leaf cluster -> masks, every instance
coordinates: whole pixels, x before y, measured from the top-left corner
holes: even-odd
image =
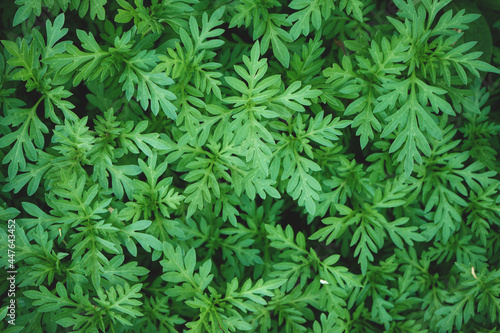
[[[1,332],[314,332],[494,332],[500,328],[500,223],[499,140],[500,52],[498,48],[499,9],[493,1],[409,0],[380,1],[366,0],[151,0],[17,0],[5,10],[0,49],[0,217],[8,221],[0,230],[1,267],[6,271],[16,269],[15,296],[5,296],[0,304]],[[10,324],[7,305],[15,297],[16,319]],[[3,278],[0,290],[7,295],[11,284]]]

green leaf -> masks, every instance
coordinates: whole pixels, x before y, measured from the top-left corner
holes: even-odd
[[[322,220],[323,223],[328,226],[320,229],[310,236],[311,241],[317,239],[321,242],[326,240],[327,245],[331,243],[338,238],[347,230],[350,225],[355,224],[359,222],[359,217],[348,207],[340,205],[335,206],[344,217],[340,218],[334,217],[329,217]]]
[[[151,102],[151,108],[154,115],[157,115],[161,107],[164,113],[170,118],[175,120],[177,116],[175,112],[177,108],[170,102],[176,98],[174,94],[163,87],[165,86],[173,84],[173,80],[160,73],[153,74],[141,70],[137,68],[131,69],[128,67],[119,79],[119,82],[123,82],[123,89],[128,99],[135,94],[143,109],[146,110]],[[132,59],[133,62],[138,62],[140,58],[141,54]]]
[[[285,68],[289,67],[290,58],[290,54],[288,48],[285,44],[292,42],[292,38],[288,32],[281,28],[282,25],[287,26],[291,25],[286,20],[286,15],[282,14],[270,14],[267,19],[266,30],[262,38],[262,42],[261,54],[264,54],[267,50],[270,43],[272,47],[273,53],[276,58]],[[255,32],[254,33],[254,40],[256,39]]]
[[[172,297],[177,296],[179,300],[188,298],[199,292],[203,292],[213,279],[213,274],[209,274],[211,269],[211,261],[208,260],[198,268],[198,273],[195,273],[196,261],[196,254],[193,248],[186,252],[179,247],[175,248],[168,242],[163,242],[163,249],[164,259],[160,262],[165,273],[162,275],[162,279],[170,283],[183,283],[182,287],[176,287],[166,293]]]
[[[435,312],[438,315],[444,315],[444,317],[437,323],[437,327],[439,327],[439,333],[451,332],[454,326],[455,327],[460,330],[464,321],[466,322],[469,320],[464,320],[464,318],[470,318],[474,313],[474,302],[471,297],[466,297],[462,298],[459,294],[448,298],[448,303],[456,303],[451,306],[445,306]]]
[[[100,20],[105,20],[105,11],[104,6],[106,5],[107,1],[108,0],[81,0],[79,8],[79,13],[80,17],[84,17],[89,11],[90,8],[90,17],[93,21],[96,17]]]
[[[10,219],[14,219],[20,212],[18,209],[11,207],[6,208],[0,207],[0,219],[4,220],[6,221]]]
[[[322,19],[327,20],[330,16],[335,7],[333,2],[324,0],[315,0],[311,1],[303,0],[293,0],[289,5],[290,9],[299,10],[288,16],[288,21],[294,24],[290,30],[290,34],[294,41],[302,34],[306,36],[309,34],[311,22],[316,31],[320,29],[322,23]]]
[[[421,242],[427,240],[424,236],[416,232],[419,229],[415,226],[411,227],[399,227],[402,225],[407,223],[409,219],[407,218],[400,218],[391,223],[386,224],[386,229],[389,235],[389,236],[396,246],[402,249],[403,247],[403,240],[410,246],[414,245],[413,241],[419,241]]]
[[[1,137],[0,140],[0,149],[9,146],[14,143],[9,152],[4,157],[2,161],[3,165],[9,163],[8,172],[9,178],[13,178],[18,173],[19,169],[24,170],[26,167],[26,158],[32,161],[37,161],[37,153],[35,147],[39,148],[43,148],[44,144],[44,139],[43,134],[48,132],[48,128],[36,115],[37,104],[28,109],[13,109],[8,116],[2,119],[1,124],[3,125],[20,126],[17,130]]]
[[[122,324],[129,326],[133,326],[129,319],[139,317],[144,315],[139,310],[142,302],[136,299],[143,297],[139,292],[142,288],[142,284],[137,284],[131,287],[127,283],[123,287],[119,285],[111,288],[105,292],[100,288],[97,293],[98,297],[94,298],[95,302],[105,309],[113,321],[117,320]],[[132,317],[128,319],[127,317]]]
[[[143,230],[147,228],[151,225],[151,221],[141,220],[119,229],[121,234],[124,239],[124,244],[128,250],[134,257],[137,256],[137,249],[135,244],[133,240],[137,241],[147,252],[151,252],[151,247],[155,250],[162,250],[162,246],[161,242],[155,237],[151,235],[139,232],[139,230]]]
[[[140,121],[135,127],[133,121],[128,121],[125,125],[124,129],[119,138],[122,146],[123,147],[128,150],[135,154],[142,152],[149,157],[153,155],[151,148],[158,150],[166,150],[172,147],[168,143],[160,138],[158,133],[144,133],[148,126],[148,121]]]
[[[285,283],[284,279],[265,282],[260,278],[256,283],[252,285],[252,281],[248,280],[242,285],[241,290],[236,295],[240,297],[246,298],[256,303],[264,305],[268,303],[260,296],[266,296],[271,297],[275,294],[271,291],[278,288]]]
[[[13,24],[15,26],[27,20],[33,12],[36,16],[40,16],[42,9],[42,0],[16,0],[16,4],[22,7],[18,8],[14,17]]]
[[[57,310],[66,307],[78,308],[80,307],[79,303],[71,300],[68,296],[67,291],[62,282],[58,282],[56,286],[57,296],[53,294],[44,286],[40,286],[40,291],[30,290],[24,292],[24,295],[29,298],[34,300],[34,305],[41,305],[38,310],[41,312],[49,312]]]
[[[1,310],[0,311],[0,320],[3,320],[6,316],[8,312],[9,308],[8,310],[8,306],[6,306]]]
[[[133,198],[134,191],[133,181],[129,176],[135,176],[141,173],[140,167],[136,165],[107,165],[106,167],[111,177],[112,181],[112,185],[113,191],[117,198],[121,199],[123,197],[124,191],[129,199]]]

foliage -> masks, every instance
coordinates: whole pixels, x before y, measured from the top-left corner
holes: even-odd
[[[500,183],[498,178],[500,69],[499,9],[496,1],[406,0],[116,0],[16,0],[14,5],[0,4],[3,14],[0,51],[0,218],[15,219],[15,230],[6,222],[0,230],[1,267],[6,272],[16,268],[15,296],[8,296],[10,281],[2,278],[1,332],[338,332],[495,332],[500,330]],[[16,317],[10,324],[9,300],[15,299]],[[15,243],[15,255],[7,251]]]

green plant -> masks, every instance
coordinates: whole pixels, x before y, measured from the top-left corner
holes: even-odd
[[[500,203],[497,152],[500,147],[498,40],[491,32],[498,28],[496,1],[406,0],[216,0],[99,0],[15,0],[16,6],[0,4],[4,14],[0,60],[0,157],[4,167],[0,172],[0,215],[3,220],[15,219],[15,227],[0,228],[3,271],[16,270],[14,296],[10,280],[2,279],[1,332],[240,332],[495,332],[500,330]],[[15,299],[15,319],[10,316],[10,299]]]

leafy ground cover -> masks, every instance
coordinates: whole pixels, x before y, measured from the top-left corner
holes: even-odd
[[[149,0],[18,0],[1,3],[0,58],[0,200],[2,269],[0,315],[2,332],[433,332],[500,332],[500,197],[499,193],[500,69],[500,2],[496,0],[459,1],[443,0]]]

